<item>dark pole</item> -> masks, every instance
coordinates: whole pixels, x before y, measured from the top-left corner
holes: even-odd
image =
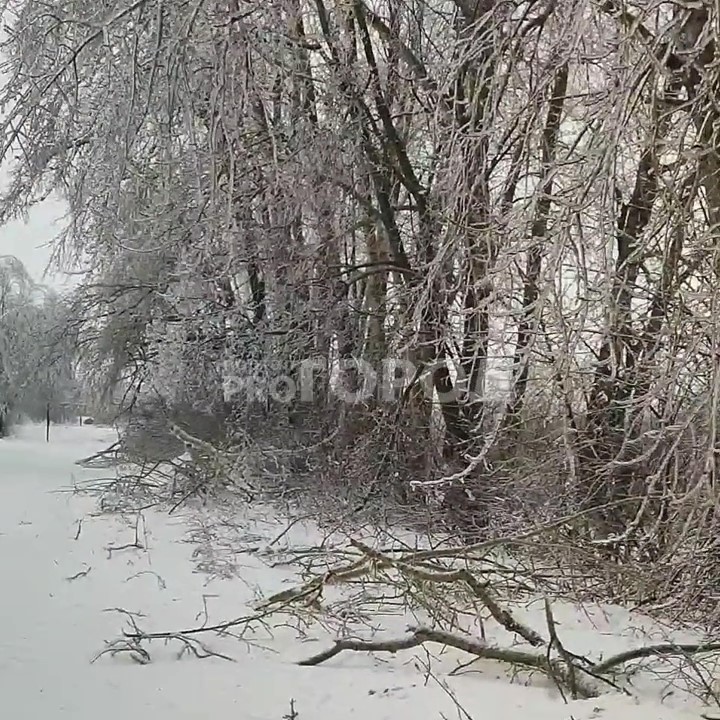
[[[46,442],[48,442],[49,444],[50,432],[50,403],[47,403],[46,410]]]

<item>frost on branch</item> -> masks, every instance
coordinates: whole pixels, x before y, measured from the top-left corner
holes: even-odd
[[[171,422],[218,446],[253,444],[266,484],[304,493],[319,511],[444,526],[470,540],[563,524],[563,548],[615,597],[629,593],[618,578],[632,568],[644,603],[690,608],[718,620],[711,598],[718,580],[717,525],[718,288],[717,231],[720,221],[717,85],[717,6],[702,2],[681,10],[569,0],[517,4],[424,0],[411,5],[382,0],[170,3],[157,0],[6,2],[5,6],[2,160],[12,163],[10,180],[0,199],[0,219],[21,216],[51,192],[68,202],[67,224],[54,248],[56,265],[81,268],[71,313],[89,395],[106,416],[133,430],[146,421],[166,440]],[[409,370],[402,378],[386,375],[388,359]],[[168,455],[150,444],[131,448],[138,455]],[[358,393],[371,373],[377,380],[373,393]]]

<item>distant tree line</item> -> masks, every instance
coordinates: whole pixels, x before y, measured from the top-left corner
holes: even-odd
[[[68,307],[58,295],[34,283],[20,261],[10,256],[2,256],[0,260],[0,436],[7,434],[14,423],[24,420],[45,421],[49,406],[52,420],[63,422],[77,415],[78,387],[76,381],[76,348],[68,320]]]

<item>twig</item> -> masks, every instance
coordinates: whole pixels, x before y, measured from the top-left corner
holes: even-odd
[[[181,659],[183,654],[189,652],[199,659],[205,659],[211,657],[216,657],[231,662],[236,662],[235,659],[227,655],[211,650],[200,641],[195,638],[190,638],[178,633],[168,635],[167,640],[175,640],[181,643],[182,647],[178,654],[178,659]]]
[[[148,570],[140,571],[126,578],[126,582],[127,581],[134,579],[143,575],[151,575],[155,577],[157,581],[159,590],[166,589],[166,584],[162,577],[158,573],[154,571]]]
[[[295,700],[291,698],[290,701],[290,708],[289,712],[283,716],[283,720],[298,720],[299,716],[296,710],[295,704]]]
[[[426,660],[421,663],[426,676],[433,680],[449,698],[455,707],[459,718],[466,720],[473,720],[472,716],[460,702],[456,695],[446,682],[440,679],[433,673],[428,660]]]
[[[75,580],[88,575],[92,568],[90,565],[86,569],[66,578],[67,582],[71,582]]]
[[[108,552],[108,558],[112,558],[112,553],[115,552],[130,549],[134,549],[145,550],[145,548],[142,544],[137,541],[119,546],[107,546],[106,549]]]

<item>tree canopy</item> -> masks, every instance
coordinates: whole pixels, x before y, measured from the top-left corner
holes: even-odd
[[[533,491],[538,502],[568,511],[587,502],[627,502],[607,523],[618,531],[666,516],[668,498],[715,487],[720,387],[718,335],[720,192],[717,5],[579,0],[426,0],[130,1],[5,0],[4,161],[13,160],[12,180],[2,197],[0,220],[21,214],[50,192],[59,192],[69,205],[69,222],[56,247],[56,263],[84,268],[73,306],[80,346],[97,390],[130,408],[143,393],[215,414],[232,414],[252,430],[262,418],[323,432],[335,429],[337,446],[366,480],[433,481],[439,477],[473,477],[496,493]],[[332,389],[364,380],[361,360],[377,372],[389,357],[413,366],[391,404],[373,397],[348,406]],[[327,370],[310,402],[279,400],[278,379],[297,389],[306,378],[309,359]]]

